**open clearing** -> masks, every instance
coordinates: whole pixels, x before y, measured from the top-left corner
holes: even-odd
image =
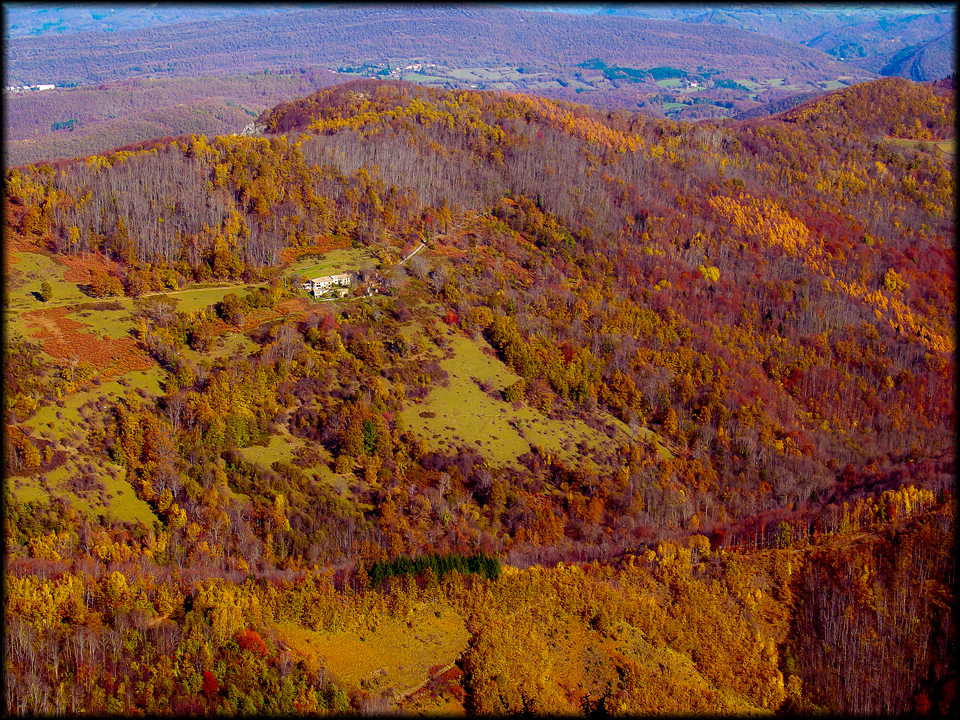
[[[176,302],[176,311],[189,312],[208,307],[219,302],[227,295],[231,293],[242,295],[249,293],[254,288],[265,285],[262,283],[258,285],[242,284],[220,284],[152,294],[144,297],[166,297]]]
[[[85,390],[69,394],[61,398],[54,404],[47,404],[40,407],[35,415],[24,423],[25,427],[32,428],[42,437],[55,441],[63,442],[75,435],[81,438],[89,429],[82,419],[80,408],[92,400],[96,403],[95,412],[101,412],[131,391],[141,390],[149,396],[159,396],[162,392],[160,385],[162,372],[157,365],[147,370],[130,372],[121,378],[104,381]]]
[[[318,262],[317,256],[308,256],[288,268],[287,275],[298,274],[305,279],[358,270],[365,265],[375,265],[376,259],[364,248],[342,248],[324,254]]]
[[[521,378],[495,357],[488,343],[482,339],[473,340],[444,329],[454,355],[439,362],[449,376],[447,386],[434,386],[423,404],[408,404],[403,413],[406,426],[426,439],[429,445],[438,449],[450,449],[461,444],[473,445],[492,462],[498,464],[512,464],[535,445],[570,463],[583,456],[578,445],[584,444],[591,450],[628,441],[633,437],[626,425],[611,416],[602,416],[610,431],[610,435],[593,428],[578,418],[563,421],[551,419],[523,403],[508,403],[499,398],[499,392]],[[478,383],[484,383],[492,388],[492,392],[483,391]],[[646,431],[645,435],[655,440],[653,432]]]
[[[134,489],[125,479],[126,471],[119,465],[108,463],[98,466],[91,462],[79,461],[74,457],[69,459],[59,468],[37,476],[9,477],[7,483],[13,497],[19,502],[42,501],[52,494],[65,497],[74,508],[82,514],[94,517],[102,515],[125,522],[141,522],[148,528],[158,519],[147,503],[136,496]]]
[[[71,318],[67,308],[57,307],[31,311],[22,315],[19,320],[25,326],[27,338],[39,343],[47,355],[62,362],[87,361],[105,376],[120,375],[136,370],[147,370],[156,364],[130,336],[113,339],[106,335],[99,337],[94,329],[95,320],[89,325]],[[118,330],[114,324],[113,331]]]
[[[842,88],[847,87],[846,83],[838,80],[830,80],[822,83],[823,88],[829,91],[836,90]]]
[[[285,434],[271,436],[269,442],[266,446],[258,445],[253,445],[237,450],[247,462],[260,465],[265,468],[270,468],[273,462],[279,461],[285,463],[289,463],[293,460],[295,447],[291,439]]]
[[[470,635],[462,618],[448,606],[432,603],[416,603],[407,622],[391,618],[382,618],[375,631],[326,633],[310,631],[289,623],[279,624],[279,635],[297,654],[316,665],[325,667],[339,687],[348,692],[361,688],[378,693],[392,688],[395,697],[407,694],[429,679],[429,668],[452,664],[466,649]]]
[[[5,285],[7,292],[5,311],[12,315],[39,308],[59,307],[89,300],[79,289],[76,283],[65,281],[64,276],[68,271],[68,267],[44,254],[14,249],[10,258],[11,263],[5,270]],[[53,298],[46,303],[39,299],[40,287],[45,281],[50,283],[53,290]]]
[[[943,155],[953,159],[956,155],[956,139],[943,141],[927,140],[920,140],[912,139],[887,137],[886,140],[892,144],[906,148],[925,150],[930,151],[935,148]]]
[[[404,74],[401,78],[405,81],[421,84],[436,84],[443,85],[447,80],[447,78],[440,76],[412,72]]]
[[[81,303],[72,307],[72,311],[63,315],[66,319],[76,321],[89,327],[90,332],[104,339],[118,339],[131,336],[135,321],[133,314],[133,304],[131,299],[124,298],[111,301],[98,301]]]

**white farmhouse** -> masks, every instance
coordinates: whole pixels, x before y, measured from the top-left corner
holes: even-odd
[[[352,283],[352,277],[351,273],[342,273],[333,275],[323,276],[311,279],[302,284],[302,288],[307,291],[312,293],[314,297],[318,297],[328,290],[335,287],[340,288],[348,288]]]

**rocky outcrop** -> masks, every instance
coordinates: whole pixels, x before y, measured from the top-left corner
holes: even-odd
[[[265,124],[254,122],[249,124],[239,133],[236,135],[243,136],[260,136],[266,128]]]

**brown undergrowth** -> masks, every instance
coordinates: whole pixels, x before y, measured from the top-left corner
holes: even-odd
[[[89,326],[67,317],[70,308],[61,307],[31,311],[23,316],[24,323],[35,330],[29,336],[41,343],[46,353],[57,360],[86,360],[106,376],[120,375],[137,370],[148,370],[155,362],[130,338],[111,339],[98,337],[88,332]]]

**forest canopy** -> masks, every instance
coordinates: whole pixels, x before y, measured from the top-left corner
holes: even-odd
[[[9,169],[4,178],[12,335],[5,347],[8,591],[8,702],[19,712],[374,712],[430,706],[475,713],[835,711],[901,713],[953,704],[952,557],[955,388],[955,108],[952,88],[888,79],[842,89],[769,118],[690,124],[510,93],[434,89],[397,81],[360,80],[328,87],[260,114],[255,135],[165,137],[98,155]],[[451,637],[409,676],[370,649],[379,664],[356,676],[316,650],[333,632],[371,649],[383,638]],[[345,294],[313,297],[302,284],[338,271],[350,276]],[[45,271],[51,294],[34,299]]]

